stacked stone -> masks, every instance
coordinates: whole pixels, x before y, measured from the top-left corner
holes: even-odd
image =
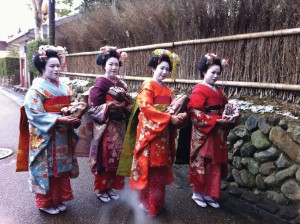
[[[88,91],[93,84],[93,82],[89,80],[76,79],[72,79],[72,80],[67,77],[61,77],[60,80],[61,81],[67,85],[72,89],[73,94],[77,101],[85,101],[87,100],[83,98],[82,95],[84,92]]]
[[[300,205],[300,123],[296,120],[288,121],[278,118],[268,118],[264,116],[250,115],[251,116],[243,115],[241,124],[231,130],[228,137],[229,159],[229,174],[227,180],[232,185],[236,185],[243,188],[247,188],[257,194],[264,195],[269,199],[281,205],[286,205],[291,203]]]

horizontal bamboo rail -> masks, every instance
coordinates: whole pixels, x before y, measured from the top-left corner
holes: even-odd
[[[217,81],[216,84],[219,85],[225,86],[244,87],[250,88],[269,89],[283,90],[292,91],[300,91],[300,85],[281,84],[271,83],[248,82],[229,81]],[[103,76],[100,74],[90,74],[78,73],[64,72],[61,74],[67,75],[76,76],[80,77],[95,78],[99,76]],[[196,84],[202,82],[202,80],[192,80],[180,79],[176,79],[175,82],[177,83]],[[149,79],[149,77],[125,76],[125,80],[129,80],[134,81],[134,80],[139,81],[143,81]],[[169,83],[173,83],[174,81],[170,79],[165,79],[165,82]]]
[[[292,29],[288,29],[271,31],[252,33],[246,34],[242,34],[227,36],[211,38],[199,39],[174,42],[166,43],[156,44],[141,46],[125,48],[120,49],[120,51],[130,52],[133,51],[137,51],[154,49],[159,48],[170,48],[176,46],[185,45],[198,44],[205,43],[220,42],[238,40],[253,39],[257,38],[270,37],[280,36],[295,35],[300,34],[300,28],[294,28]],[[100,52],[98,51],[95,51],[91,52],[86,52],[67,54],[67,56],[75,56],[92,55],[96,55]]]

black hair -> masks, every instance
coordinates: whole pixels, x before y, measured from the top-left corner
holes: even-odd
[[[169,71],[171,72],[173,67],[172,64],[172,63],[168,55],[164,54],[160,57],[156,55],[153,53],[148,61],[148,66],[153,68],[156,69],[158,65],[159,64],[163,61],[167,62],[169,65]]]
[[[105,65],[107,61],[110,57],[114,57],[118,59],[119,61],[119,67],[123,66],[122,65],[122,62],[120,60],[120,53],[119,53],[114,49],[110,48],[108,54],[104,54],[104,52],[102,51],[97,55],[96,60],[96,64],[98,65],[102,65],[102,67],[105,67]]]
[[[198,68],[202,75],[207,72],[207,71],[212,65],[216,65],[220,66],[220,70],[222,73],[223,68],[221,63],[221,59],[219,58],[212,58],[210,61],[208,58],[204,57],[202,58],[201,58],[198,64]]]
[[[45,69],[48,58],[49,59],[54,57],[59,59],[60,62],[60,59],[58,55],[58,52],[56,51],[51,50],[47,50],[46,53],[46,58],[40,58],[41,54],[39,53],[35,54],[33,58],[33,63],[37,70],[41,73],[42,73],[42,70]]]

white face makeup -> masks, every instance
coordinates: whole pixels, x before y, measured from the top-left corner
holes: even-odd
[[[165,62],[166,61],[162,61],[161,63],[157,65],[156,69],[152,70],[154,71],[153,78],[153,80],[159,83],[161,83],[164,79],[168,77],[170,73],[169,63]]]
[[[54,81],[57,81],[59,77],[61,69],[60,62],[58,58],[54,57],[52,57],[47,60],[45,68],[43,71],[43,77],[47,78]]]
[[[119,61],[118,59],[114,57],[110,57],[107,61],[105,65],[105,76],[108,78],[115,78],[119,71]]]
[[[205,74],[204,72],[204,82],[208,84],[213,85],[220,77],[221,73],[221,69],[219,65],[214,65],[210,66],[206,72]]]

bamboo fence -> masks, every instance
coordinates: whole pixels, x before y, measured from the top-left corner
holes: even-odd
[[[228,57],[231,61],[229,68],[224,71],[222,75],[222,81],[217,82],[224,87],[224,91],[231,97],[249,96],[258,95],[261,97],[276,97],[289,102],[300,103],[300,88],[299,84],[300,80],[300,64],[299,60],[300,56],[300,28],[279,30],[264,32],[244,34],[212,38],[165,43],[119,49],[128,53],[129,61],[122,68],[120,72],[124,75],[132,90],[137,91],[143,81],[147,78],[152,77],[151,71],[147,67],[147,62],[152,50],[159,48],[164,48],[177,53],[181,59],[180,65],[177,70],[175,82],[171,80],[166,80],[175,91],[179,93],[189,93],[195,84],[200,82],[202,78],[197,70],[197,64],[200,58],[208,52],[214,52],[223,57]],[[96,66],[95,59],[98,51],[67,54],[68,70],[65,75],[82,79],[94,79],[95,77],[104,73],[101,66]]]

